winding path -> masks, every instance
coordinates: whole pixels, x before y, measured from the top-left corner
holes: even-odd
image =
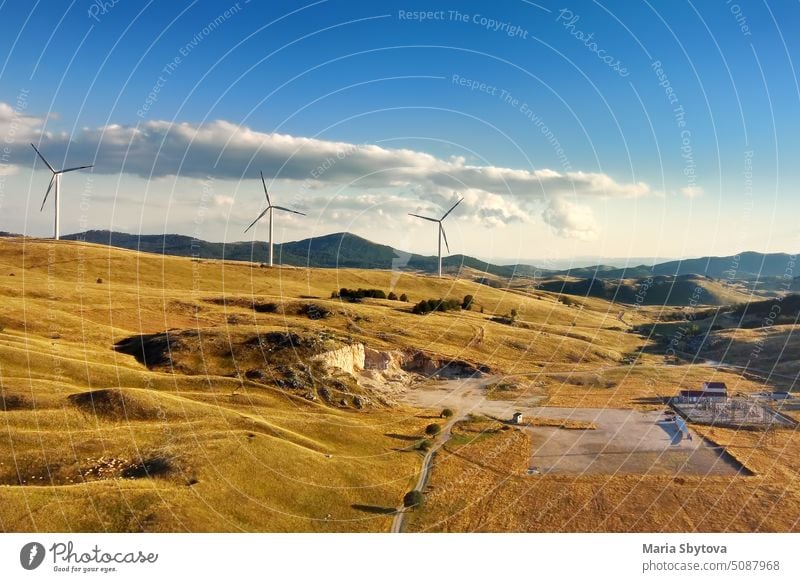
[[[453,425],[462,418],[457,412],[447,423],[433,445],[426,454],[423,460],[421,470],[416,484],[414,489],[423,492],[430,474],[435,453],[448,441],[451,435]],[[402,533],[405,519],[406,508],[401,505],[395,513],[391,528],[391,533]]]

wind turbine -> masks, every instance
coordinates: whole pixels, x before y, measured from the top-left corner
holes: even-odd
[[[273,210],[277,210],[284,211],[304,216],[305,214],[288,208],[272,205],[268,192],[265,180],[262,171],[261,174],[261,179],[268,207],[245,229],[245,233],[257,223],[265,214],[269,213],[269,267],[273,266]]]
[[[449,254],[449,246],[443,226],[443,220],[464,200],[461,198],[439,219],[432,218],[411,213],[409,215],[429,221],[438,223],[438,276],[442,277],[442,240],[443,238],[448,252]]]
[[[47,190],[40,209],[42,211],[51,189],[54,189],[55,216],[54,223],[54,239],[59,241],[60,237],[60,179],[62,174],[65,173],[93,167],[93,165],[88,165],[63,169],[58,171],[53,168],[32,142],[31,145],[41,159],[52,173],[52,176]]]

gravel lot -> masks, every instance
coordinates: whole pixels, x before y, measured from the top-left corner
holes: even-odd
[[[589,422],[595,425],[595,429],[580,430],[538,426],[525,426],[532,438],[533,445],[530,463],[531,474],[560,473],[577,474],[634,474],[737,475],[742,468],[720,448],[712,445],[690,431],[691,438],[686,438],[672,421],[666,420],[662,411],[642,411],[626,409],[559,408],[538,406],[535,399],[524,401],[495,401],[484,398],[484,386],[497,379],[490,377],[456,380],[432,381],[414,386],[404,395],[408,404],[435,409],[454,408],[461,414],[476,413],[504,420],[510,419],[514,412],[523,412],[525,421],[536,417]]]

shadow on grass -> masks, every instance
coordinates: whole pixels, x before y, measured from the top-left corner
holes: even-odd
[[[639,397],[632,400],[638,404],[663,405],[667,405],[669,401],[669,397]]]
[[[486,414],[485,417],[489,420],[491,420],[505,425],[509,425],[516,424],[511,420],[513,419],[506,418],[502,418],[492,415]]]
[[[420,450],[415,444],[402,448],[393,448],[391,452],[402,453],[419,453],[424,455],[425,451]]]
[[[351,507],[356,510],[374,514],[391,515],[396,513],[397,509],[392,507],[385,507],[368,505],[356,504],[352,504]]]
[[[384,433],[384,436],[395,439],[406,441],[417,441],[422,438],[419,436],[409,435],[405,435],[394,433]]]

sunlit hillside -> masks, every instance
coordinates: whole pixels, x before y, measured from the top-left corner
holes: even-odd
[[[599,298],[564,299],[543,290],[494,288],[474,281],[378,270],[263,268],[257,264],[156,256],[77,242],[0,238],[0,530],[9,531],[388,531],[396,508],[417,480],[424,456],[416,446],[439,409],[410,407],[402,393],[434,368],[453,366],[507,379],[518,393],[535,394],[543,405],[656,409],[682,386],[718,378],[747,393],[760,389],[759,383],[704,366],[664,366],[660,355],[640,351],[651,342],[631,327],[653,321],[654,312],[621,307]],[[424,299],[453,299],[461,303],[471,294],[470,309],[414,315],[412,306]],[[351,302],[331,295],[341,289],[379,289],[399,297]],[[439,507],[432,503],[413,525],[416,529],[437,529]],[[597,514],[592,523],[577,522],[579,529],[626,528]],[[362,374],[353,368],[354,354],[365,354],[374,367]],[[374,361],[389,362],[402,356],[404,369],[382,369]],[[431,483],[437,484],[454,468],[444,464]],[[625,489],[627,477],[606,477],[615,484],[613,490]],[[502,523],[487,518],[485,529],[503,529]],[[451,527],[470,527],[470,521],[454,521]]]

